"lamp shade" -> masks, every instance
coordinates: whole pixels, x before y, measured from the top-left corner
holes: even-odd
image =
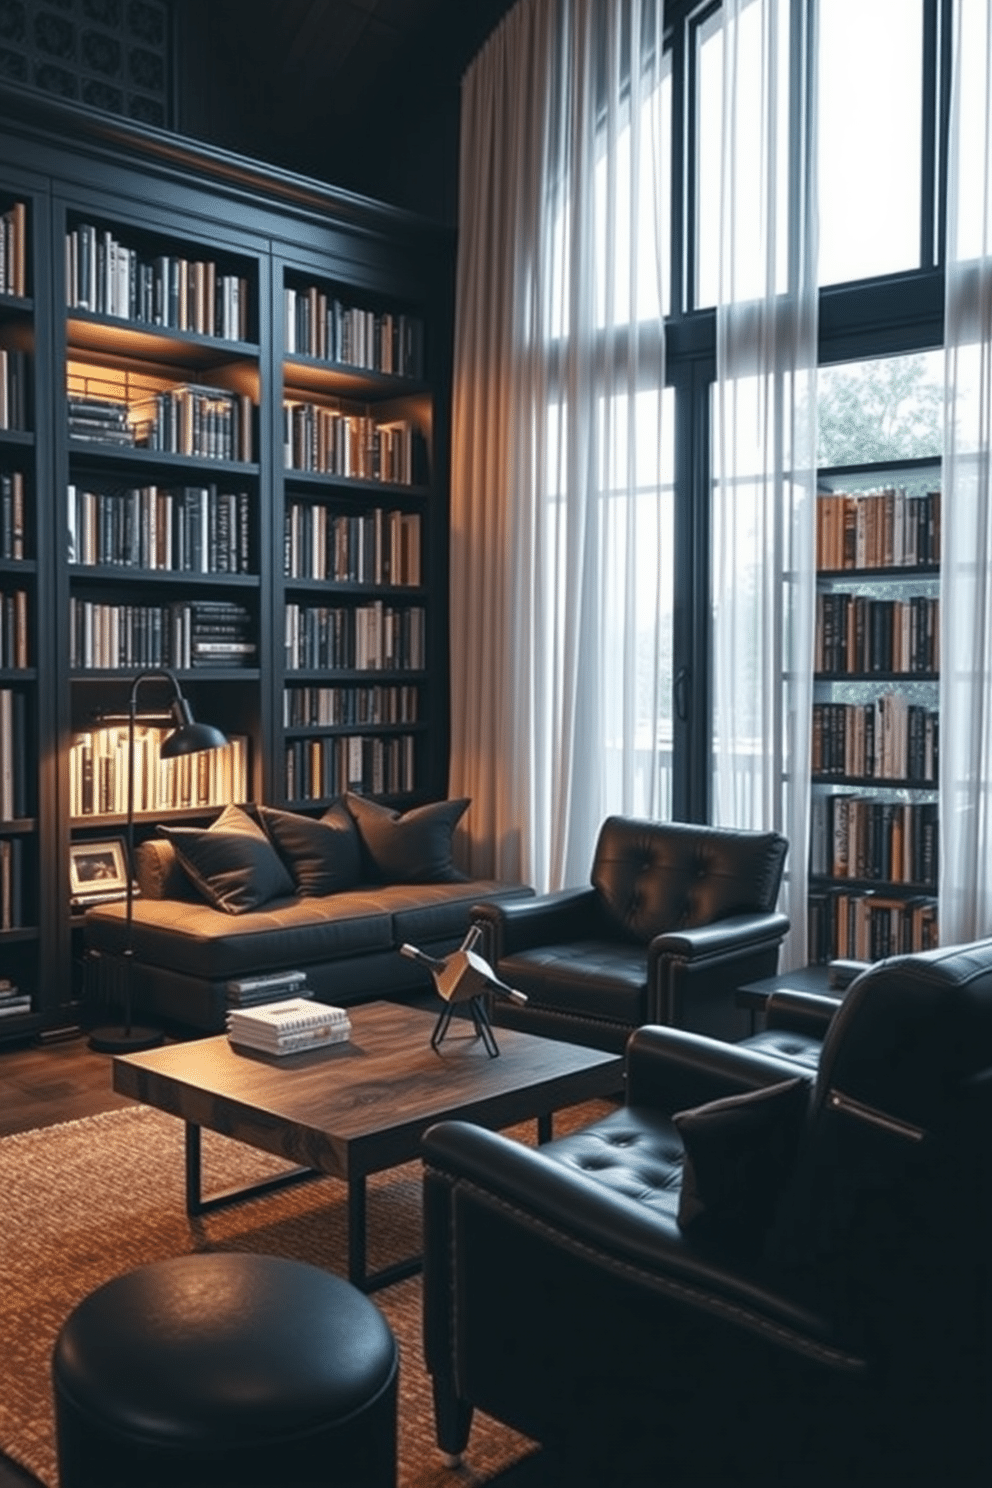
[[[226,747],[228,741],[220,730],[209,724],[190,721],[178,727],[162,741],[160,752],[161,759],[173,759],[203,751]]]

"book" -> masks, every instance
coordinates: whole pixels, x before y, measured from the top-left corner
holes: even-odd
[[[298,996],[284,1000],[267,1003],[255,1007],[228,1011],[227,1028],[230,1041],[263,1051],[281,1054],[348,1040],[352,1028],[345,1009],[309,1001]]]

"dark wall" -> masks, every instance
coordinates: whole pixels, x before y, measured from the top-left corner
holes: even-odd
[[[378,8],[364,9],[361,25],[349,0],[175,0],[177,37],[176,66],[177,127],[180,133],[454,224],[457,214],[458,129],[461,79],[467,65],[514,0],[409,0],[388,10],[392,23],[374,23]]]

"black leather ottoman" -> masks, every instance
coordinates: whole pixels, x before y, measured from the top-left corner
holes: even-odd
[[[60,1488],[322,1488],[395,1488],[398,1351],[391,1330],[374,1303],[347,1282],[306,1263],[266,1256],[218,1253],[189,1256],[148,1265],[107,1283],[81,1302],[62,1327],[52,1357]]]

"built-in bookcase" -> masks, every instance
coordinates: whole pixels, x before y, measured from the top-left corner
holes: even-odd
[[[174,765],[160,761],[170,689],[154,677],[141,683],[135,757],[135,816],[139,837],[166,821],[209,821],[227,801],[265,801],[317,811],[346,787],[408,805],[445,794],[447,782],[446,465],[442,450],[448,401],[451,245],[447,234],[400,212],[163,134],[0,90],[0,740],[10,738],[0,775],[0,973],[29,989],[29,1020],[0,1020],[0,1036],[80,1018],[81,907],[70,889],[70,869],[82,848],[124,837],[128,782],[127,703],[137,675],[166,666],[176,673],[197,717],[224,730],[229,748]],[[35,761],[11,779],[7,761]]]
[[[322,806],[346,789],[403,799],[423,789],[428,738],[426,684],[431,664],[428,608],[431,586],[428,524],[438,503],[432,466],[433,398],[424,377],[427,341],[423,308],[374,298],[285,265],[280,304],[284,353],[282,364],[281,495],[284,643],[281,654],[283,794],[286,803]]]
[[[940,460],[914,459],[887,465],[839,467],[821,472],[817,511],[817,585],[812,746],[810,960],[823,962],[837,956],[871,961],[898,952],[925,949],[938,943],[938,851],[940,551]]]
[[[39,738],[42,710],[39,689],[38,622],[39,602],[39,540],[36,325],[34,290],[35,204],[33,193],[0,190],[0,1039],[21,1034],[35,1026],[42,943],[39,826]]]

